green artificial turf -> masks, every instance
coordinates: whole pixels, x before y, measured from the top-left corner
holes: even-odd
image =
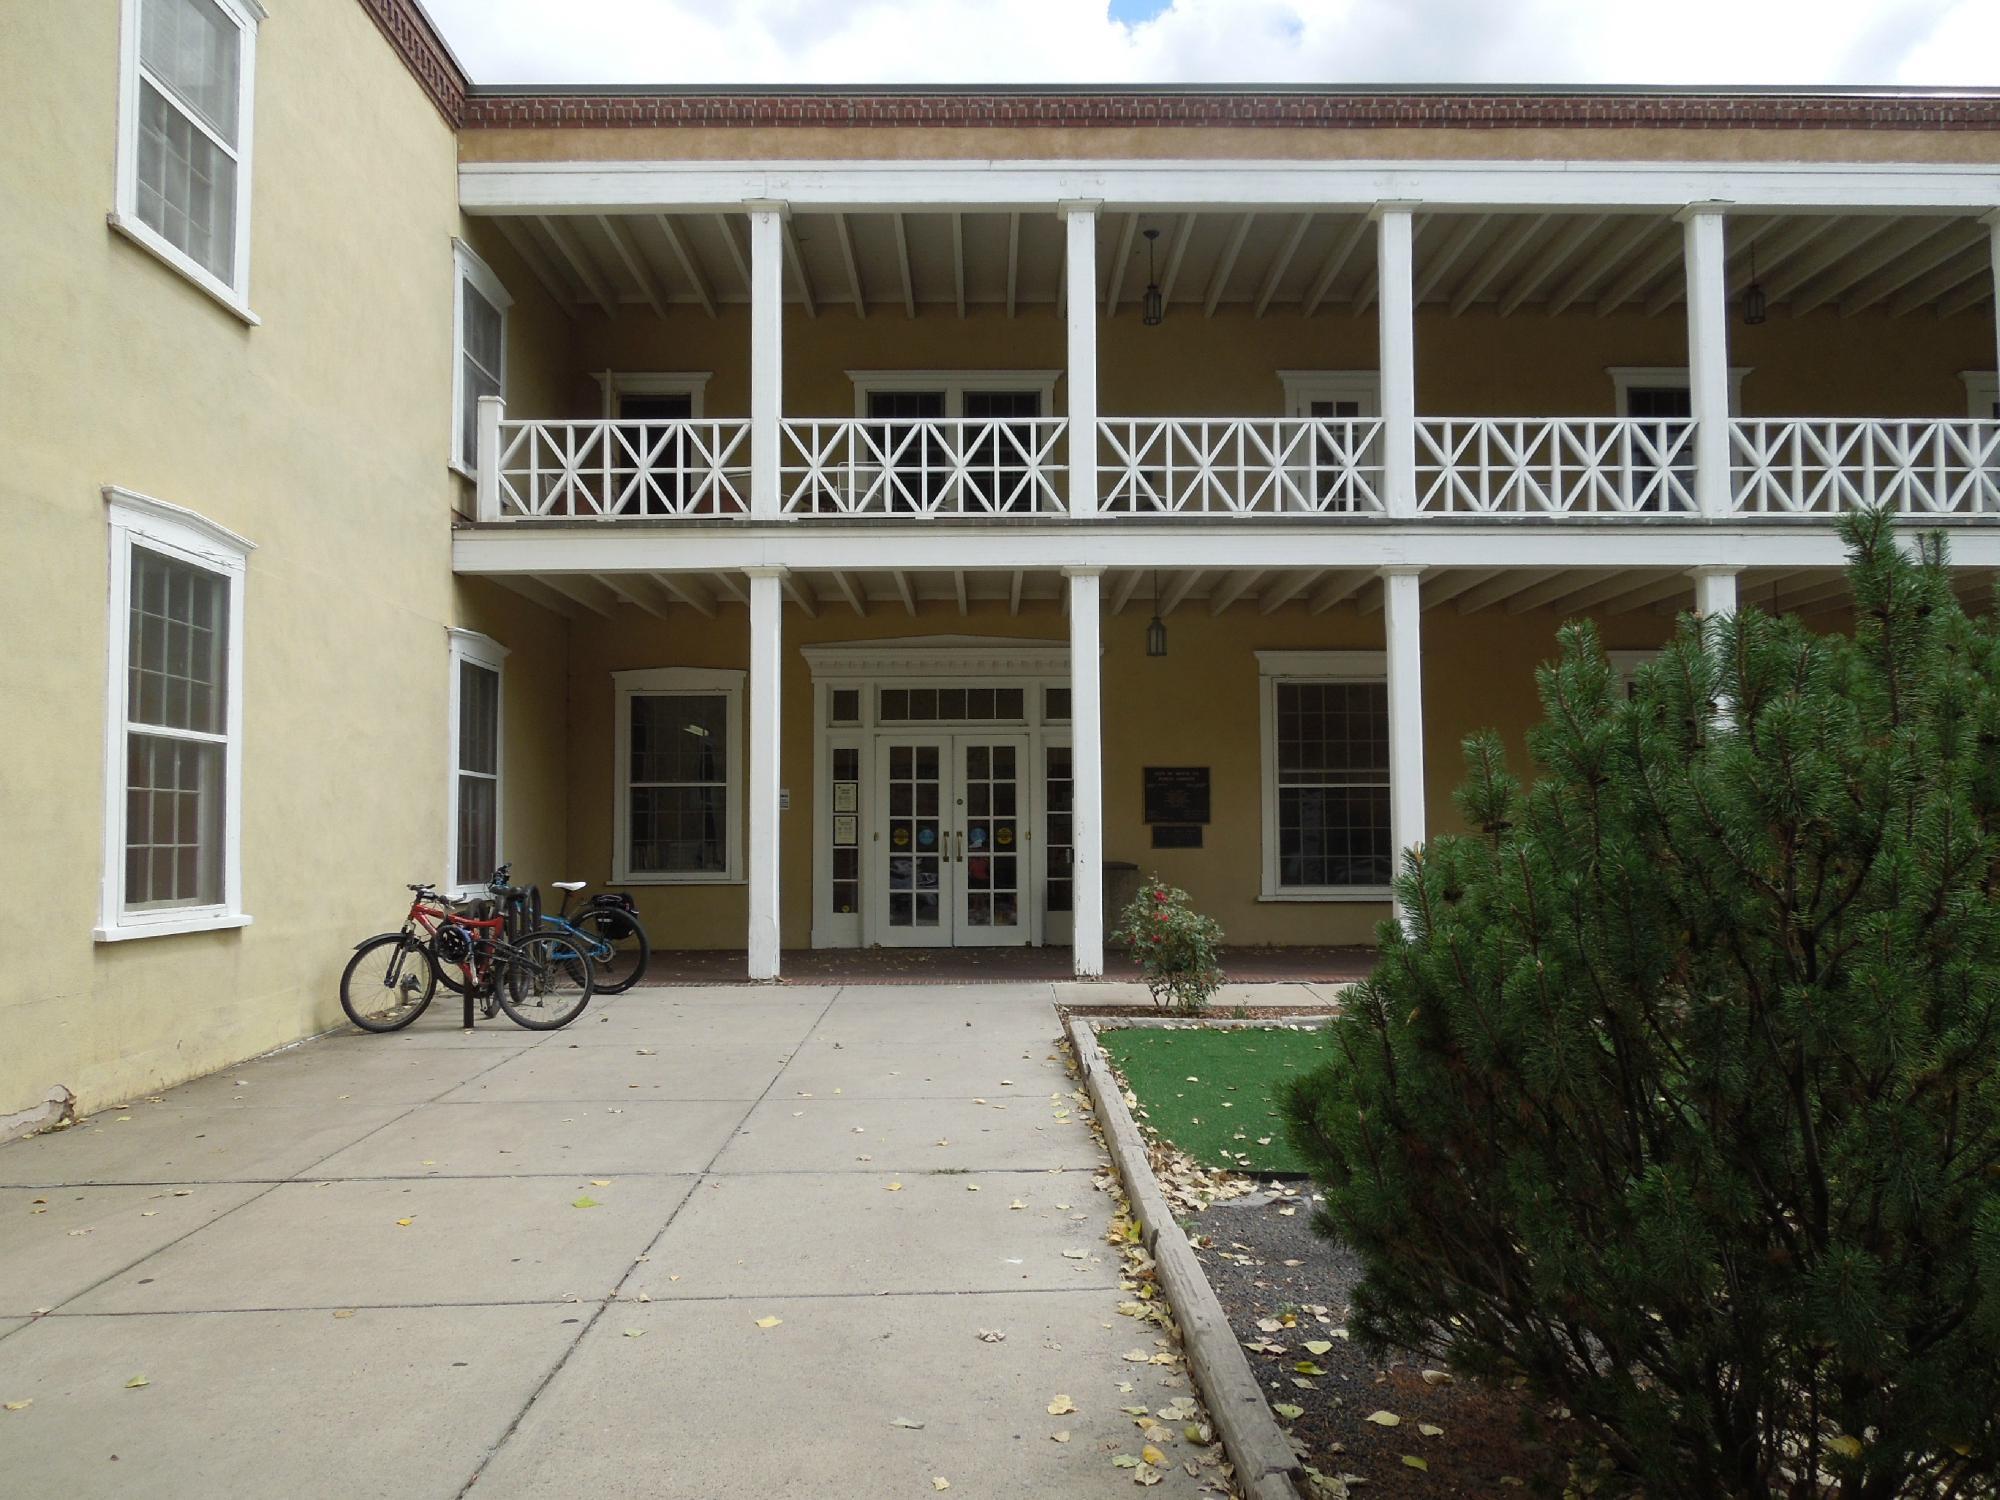
[[[1273,1028],[1169,1029],[1134,1027],[1102,1030],[1099,1041],[1144,1109],[1146,1121],[1163,1137],[1206,1166],[1271,1175],[1304,1175],[1306,1170],[1286,1136],[1275,1095],[1285,1080],[1316,1067],[1328,1054],[1324,1032]]]

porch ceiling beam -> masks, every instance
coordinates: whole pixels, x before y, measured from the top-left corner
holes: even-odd
[[[1783,219],[1767,218],[1748,220],[1740,231],[1733,219],[1729,225],[1726,280],[1727,297],[1733,301],[1750,285],[1753,262],[1761,275],[1776,271],[1794,254],[1828,231],[1834,221],[1817,217]],[[1685,277],[1667,279],[1655,288],[1644,306],[1648,317],[1658,316],[1685,299]],[[1760,252],[1754,256],[1749,253],[1753,247]]]
[[[715,618],[718,608],[716,599],[708,590],[697,583],[665,573],[656,574],[657,581],[677,599],[709,618]]]
[[[1883,236],[1871,243],[1866,253],[1833,268],[1814,286],[1793,299],[1790,308],[1791,316],[1800,317],[1827,303],[1837,301],[1939,234],[1942,228],[1929,219],[1908,222],[1902,229]]]
[[[1954,259],[1901,292],[1889,306],[1890,315],[1899,318],[1934,304],[1975,276],[1983,280],[1991,275],[1988,247],[1982,243],[1976,243],[1963,251]]]
[[[1936,306],[1937,316],[1948,317],[1977,305],[1993,297],[1995,289],[1991,269],[1984,274],[1973,278],[1952,293],[1940,299]]]
[[[526,230],[525,220],[513,217],[502,217],[497,221],[503,235],[548,294],[551,301],[568,319],[574,321],[577,315],[574,297],[555,271],[548,259]]]
[[[731,262],[744,289],[745,298],[749,297],[751,286],[751,272],[747,256],[738,238],[736,216],[725,213],[717,213],[712,216],[717,231],[725,246]]]
[[[1519,217],[1468,273],[1454,292],[1449,307],[1452,317],[1460,316],[1484,294],[1549,220],[1549,214]]]
[[[1302,316],[1310,317],[1325,298],[1333,283],[1344,269],[1371,228],[1373,221],[1365,215],[1360,215],[1339,237],[1317,274],[1302,305]]]
[[[1380,574],[1369,574],[1365,580],[1355,599],[1356,612],[1365,616],[1384,609],[1385,593]]]
[[[1126,215],[1115,255],[1107,278],[1104,316],[1108,319],[1115,317],[1121,297],[1123,281],[1133,256],[1133,246],[1138,227],[1139,214],[1135,211]]]
[[[587,616],[587,612],[566,595],[548,586],[536,577],[524,574],[493,575],[495,582],[522,597],[573,622],[582,622]]]
[[[1376,576],[1369,570],[1344,570],[1332,572],[1308,602],[1308,612],[1312,615],[1321,614],[1346,601],[1362,590]]]
[[[1314,217],[1310,211],[1296,215],[1294,224],[1267,268],[1255,299],[1253,316],[1263,318]]]
[[[835,585],[857,616],[865,618],[868,613],[868,600],[859,586],[855,573],[845,570],[835,570],[833,576]]]
[[[726,568],[714,573],[714,583],[718,594],[730,602],[748,606],[748,595],[744,581],[736,569]]]
[[[801,253],[792,220],[786,216],[781,224],[786,258],[791,268],[800,291],[803,306],[809,318],[817,318],[817,306],[814,290]]]
[[[718,316],[713,290],[704,271],[686,239],[670,215],[661,214],[654,216],[684,276],[705,313],[712,319]]]
[[[540,575],[540,580],[544,585],[596,614],[605,618],[610,618],[617,600],[615,593],[597,580],[594,575],[573,574]]]
[[[1850,584],[1844,574],[1830,579],[1821,577],[1807,585],[1781,589],[1768,601],[1771,612],[1780,614],[1807,610],[1816,605],[1823,605],[1835,600],[1847,598],[1850,594]]]
[[[1282,575],[1258,597],[1259,614],[1270,615],[1300,595],[1320,575],[1318,569],[1304,568]]]
[[[1211,592],[1210,603],[1211,614],[1219,616],[1252,589],[1263,576],[1262,570],[1235,570],[1225,574]]]
[[[1177,280],[1196,218],[1194,212],[1186,212],[1179,216],[1161,284],[1163,308],[1171,305],[1174,287]]]
[[[1607,577],[1619,576],[1616,570],[1566,570],[1551,579],[1521,591],[1505,601],[1505,611],[1510,614],[1520,614],[1551,604],[1577,591],[1579,581],[1603,582]]]
[[[650,307],[663,320],[667,315],[666,299],[652,268],[629,233],[612,217],[600,215],[597,222],[635,282]]]
[[[1686,607],[1691,607],[1694,589],[1693,579],[1689,575],[1676,573],[1650,582],[1603,601],[1601,608],[1605,614],[1622,614],[1670,600],[1686,600]]]
[[[1500,603],[1548,579],[1561,576],[1562,569],[1512,569],[1503,571],[1487,582],[1464,592],[1456,599],[1456,609],[1461,615],[1470,614]]]
[[[908,574],[901,570],[891,570],[890,575],[891,581],[909,616],[915,617],[917,613],[917,600]]]
[[[891,215],[902,294],[907,318],[913,319],[917,318],[917,304],[912,261],[910,252],[906,216],[900,213]]]
[[[1019,615],[1026,575],[1025,570],[1016,569],[1009,575],[1008,608],[1010,615]]]
[[[1021,214],[1017,211],[1008,214],[1008,228],[1005,311],[1009,320],[1016,316],[1018,293],[1019,251]]]
[[[1662,241],[1641,257],[1597,297],[1593,308],[1597,317],[1606,317],[1651,285],[1671,268],[1681,265],[1683,250],[1679,227],[1675,225]]]
[[[1551,607],[1566,614],[1591,608],[1634,590],[1640,584],[1630,569],[1615,569],[1597,583],[1560,596],[1550,601]],[[1651,572],[1644,574],[1645,580],[1653,580]]]
[[[1608,215],[1598,214],[1578,218],[1561,229],[1531,262],[1528,267],[1500,297],[1498,311],[1500,316],[1509,316],[1533,295],[1562,264],[1606,222]]]
[[[816,593],[796,570],[788,570],[782,581],[783,590],[808,618],[818,618],[819,604]]]
[[[1985,247],[1988,237],[1983,228],[1969,238],[1964,232],[1952,233],[1948,228],[1938,228],[1908,255],[1886,267],[1875,276],[1842,294],[1839,311],[1843,318],[1851,317],[1885,300],[1973,249]]]
[[[1371,268],[1364,277],[1349,305],[1349,311],[1351,315],[1358,318],[1366,314],[1374,302],[1379,292],[1379,269]],[[1413,232],[1420,238],[1421,228]]]
[[[865,291],[846,214],[837,212],[832,217],[850,287],[852,305],[858,320],[865,319],[867,315]]]
[[[1120,614],[1144,577],[1144,570],[1136,568],[1125,570],[1122,577],[1114,587],[1110,598],[1110,610],[1113,615]]]
[[[961,569],[954,569],[950,574],[953,593],[959,614],[963,617],[969,613],[969,602],[966,572]]]
[[[1435,609],[1455,599],[1464,593],[1496,577],[1502,569],[1461,569],[1442,572],[1422,580],[1421,603],[1424,610]]]
[[[1212,318],[1225,292],[1246,238],[1255,220],[1255,214],[1245,213],[1237,216],[1236,223],[1212,272],[1204,304],[1204,316]]]
[[[1658,233],[1659,225],[1649,218],[1639,218],[1617,228],[1550,297],[1544,308],[1546,315],[1557,316],[1579,300],[1608,274],[1628,259],[1645,241]]]
[[[1897,221],[1889,218],[1860,218],[1843,221],[1846,227],[1817,238],[1810,253],[1800,255],[1783,274],[1774,276],[1767,273],[1762,278],[1767,300],[1774,304],[1788,300],[1792,293],[1826,271],[1846,255],[1853,254],[1878,237],[1893,229]]]
[[[650,585],[650,581],[642,577],[612,574],[594,574],[589,576],[621,601],[662,619],[670,617],[666,601],[660,599]]]
[[[1491,221],[1492,215],[1469,215],[1423,267],[1413,290],[1413,306],[1420,306],[1428,299]]]
[[[967,309],[966,292],[966,268],[963,215],[960,211],[950,215],[952,246],[955,302],[957,317],[965,319]]]
[[[1185,600],[1204,575],[1204,569],[1190,568],[1177,573],[1167,584],[1163,597],[1156,601],[1156,613],[1163,618],[1171,613],[1179,604]]]
[[[558,217],[544,216],[539,221],[544,231],[589,293],[608,318],[616,318],[616,304],[608,286],[597,269],[590,261],[568,226]]]

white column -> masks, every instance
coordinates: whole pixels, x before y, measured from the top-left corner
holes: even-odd
[[[1698,511],[1705,517],[1721,517],[1730,514],[1729,370],[1725,222],[1722,204],[1696,204],[1682,212],[1687,290],[1690,403],[1694,425],[1695,495]]]
[[[751,402],[751,516],[761,520],[777,520],[781,515],[779,466],[781,449],[782,389],[782,330],[784,255],[783,232],[786,206],[780,202],[760,201],[748,205],[751,230]]]
[[[476,416],[475,453],[476,474],[475,519],[482,522],[498,521],[501,517],[500,502],[500,424],[504,416],[504,401],[500,396],[486,395],[478,398]]]
[[[1704,616],[1734,614],[1738,607],[1737,579],[1738,569],[1732,566],[1700,566],[1690,570],[1694,585],[1696,614]]]
[[[1100,608],[1101,568],[1065,569],[1069,584],[1070,662],[1072,750],[1073,944],[1074,972],[1079,979],[1101,976],[1104,970],[1104,912],[1103,903]]]
[[[1420,567],[1394,566],[1382,569],[1386,642],[1392,843],[1395,851],[1395,873],[1400,873],[1404,853],[1425,843],[1426,830],[1420,618]],[[1399,899],[1395,909],[1399,921],[1405,916]]]
[[[1995,318],[1996,372],[2000,374],[2000,208],[1984,216],[1984,221],[1988,227],[1995,297],[1994,314]]]
[[[1066,245],[1067,401],[1068,423],[1068,513],[1074,519],[1091,519],[1098,512],[1098,453],[1096,241],[1098,202],[1063,202],[1059,210],[1065,221]]]
[[[1413,205],[1401,203],[1377,204],[1378,310],[1380,400],[1383,424],[1383,480],[1385,508],[1390,516],[1408,517],[1417,514],[1415,365],[1413,277]]]
[[[779,753],[782,652],[782,579],[787,571],[780,567],[753,567],[745,570],[749,577],[750,658],[748,682],[749,705],[748,848],[748,976],[752,981],[777,979],[780,966],[780,924],[779,813],[781,771]]]

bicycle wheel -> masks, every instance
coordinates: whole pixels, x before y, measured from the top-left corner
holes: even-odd
[[[512,946],[496,961],[503,966],[495,991],[498,1003],[512,1021],[528,1029],[553,1030],[572,1022],[586,1007],[595,989],[594,965],[580,953],[576,940],[568,934],[546,931],[531,934]]]
[[[412,934],[397,932],[378,935],[359,945],[343,971],[339,992],[342,1009],[359,1028],[376,1033],[392,1032],[410,1024],[424,1011],[437,991],[438,972],[426,945]]]
[[[597,948],[592,954],[597,963],[596,994],[622,994],[642,978],[650,960],[650,942],[638,919],[629,913],[611,908],[591,907],[572,918],[572,925],[579,931],[596,940]]]

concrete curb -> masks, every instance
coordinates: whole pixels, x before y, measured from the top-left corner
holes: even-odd
[[[1102,1030],[1134,1028],[1199,1030],[1285,1027],[1307,1030],[1323,1029],[1335,1019],[1333,1014],[1293,1015],[1274,1013],[1270,1016],[1241,1018],[1225,1017],[1171,1017],[1151,1015],[1127,1017],[1095,1016],[1075,1018],[1089,1021]]]
[[[1296,1482],[1301,1466],[1289,1440],[1279,1427],[1220,1304],[1151,1171],[1144,1143],[1096,1038],[1091,1020],[1069,1017],[1066,1028],[1112,1158],[1182,1334],[1187,1361],[1247,1500],[1300,1500]]]

